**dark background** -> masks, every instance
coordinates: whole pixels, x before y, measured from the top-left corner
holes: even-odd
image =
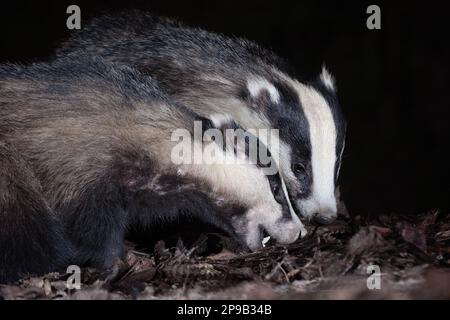
[[[48,58],[57,44],[72,32],[66,29],[66,7],[71,4],[80,5],[82,14],[82,23],[104,11],[119,11],[125,8],[142,8],[160,14],[179,18],[187,24],[226,34],[246,37],[272,49],[285,58],[300,72],[309,77],[317,73],[324,61],[336,77],[340,101],[348,120],[349,125],[341,179],[343,195],[350,212],[355,214],[368,213],[417,213],[434,208],[449,209],[450,205],[450,131],[448,127],[450,114],[449,94],[450,63],[448,15],[443,2],[426,1],[419,4],[404,1],[392,3],[297,1],[292,3],[276,1],[168,1],[168,0],[126,1],[19,1],[13,4],[0,3],[0,63],[9,62],[27,63]],[[382,29],[373,31],[366,28],[366,9],[369,4],[379,4],[382,14]]]

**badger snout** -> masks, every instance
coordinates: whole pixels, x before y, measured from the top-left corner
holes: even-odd
[[[334,202],[328,206],[317,206],[317,209],[313,211],[312,216],[311,214],[310,221],[314,224],[321,226],[319,225],[326,225],[332,223],[337,217],[337,208]]]
[[[307,233],[306,229],[298,217],[297,216],[290,218],[280,218],[269,221],[265,221],[263,222],[251,219],[245,222],[242,220],[235,220],[235,225],[237,233],[242,236],[247,246],[253,251],[263,247],[263,241],[264,237],[269,236],[279,244],[289,244],[294,242],[300,237],[304,237]]]
[[[307,231],[300,219],[293,210],[283,211],[282,206],[274,201],[261,203],[247,210],[244,214],[238,215],[234,215],[231,220],[231,226],[232,230],[229,234],[250,250],[255,251],[264,247],[268,236],[273,241],[279,244],[289,244],[294,242],[300,237],[306,236]]]
[[[327,211],[319,212],[314,213],[312,217],[311,218],[311,222],[317,225],[327,225],[332,223],[337,218],[337,214],[336,210],[331,210]]]
[[[287,219],[283,218],[272,224],[268,226],[264,226],[269,236],[273,237],[278,243],[283,244],[289,244],[297,240],[299,236],[304,237],[307,232],[305,228],[299,219],[296,217],[293,219]]]
[[[275,221],[270,223],[260,224],[258,227],[258,235],[257,240],[253,239],[251,248],[254,250],[261,248],[263,245],[262,241],[264,237],[268,236],[278,244],[289,244],[295,242],[299,237],[303,237],[308,233],[301,221],[296,216],[291,219],[285,218],[281,218]]]
[[[333,198],[326,201],[318,201],[313,198],[309,198],[311,199],[297,201],[296,204],[297,207],[302,216],[306,218],[314,224],[319,225],[324,225],[332,223],[337,217],[337,209],[336,200]]]

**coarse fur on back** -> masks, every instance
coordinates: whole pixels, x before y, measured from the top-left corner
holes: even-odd
[[[195,216],[205,222],[220,228],[251,249],[260,248],[263,229],[281,243],[293,242],[304,229],[297,217],[289,209],[289,202],[286,197],[273,191],[282,189],[282,178],[269,180],[257,165],[189,164],[174,164],[170,155],[177,142],[171,139],[173,132],[181,128],[192,133],[194,121],[201,121],[205,130],[219,125],[219,129],[236,126],[230,119],[219,123],[197,115],[174,101],[160,89],[154,80],[128,67],[107,63],[100,59],[79,55],[77,59],[60,59],[50,64],[41,63],[25,67],[10,65],[0,67],[0,186],[2,193],[0,200],[0,261],[0,282],[13,281],[23,273],[41,273],[58,269],[70,263],[104,268],[111,266],[115,258],[122,255],[124,234],[131,226],[148,226],[158,222],[171,222],[182,215]],[[192,139],[192,148],[201,150],[205,147],[202,141]],[[217,154],[225,151],[216,147]]]
[[[228,37],[196,28],[187,27],[176,21],[157,17],[148,13],[133,10],[121,14],[107,15],[94,19],[62,45],[57,51],[59,58],[70,54],[75,60],[79,52],[103,57],[108,60],[132,66],[157,79],[163,88],[176,99],[197,113],[206,117],[212,114],[229,114],[246,129],[273,128],[281,130],[279,148],[269,145],[272,154],[279,154],[279,166],[296,209],[304,216],[322,222],[328,222],[336,218],[336,204],[335,191],[345,139],[345,121],[337,101],[335,80],[326,69],[313,81],[301,82],[294,78],[287,63],[273,53],[248,40]]]

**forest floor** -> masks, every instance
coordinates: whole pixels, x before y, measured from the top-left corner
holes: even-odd
[[[144,252],[135,249],[128,243],[126,259],[118,261],[111,270],[102,272],[91,269],[82,269],[81,275],[82,281],[81,290],[67,289],[67,276],[55,273],[40,277],[25,278],[15,285],[0,285],[0,299],[374,299],[450,299],[450,215],[436,211],[414,216],[384,215],[373,217],[357,217],[341,216],[333,225],[321,227],[309,227],[309,235],[288,246],[272,245],[252,253],[235,253],[226,239],[216,234],[202,234],[187,246],[181,238],[170,246],[167,240],[159,240],[151,251]]]

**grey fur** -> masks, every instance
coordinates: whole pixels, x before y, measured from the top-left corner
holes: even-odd
[[[0,200],[0,258],[0,282],[15,280],[20,272],[39,273],[56,269],[69,262],[108,268],[117,256],[121,256],[124,236],[130,225],[146,226],[159,221],[171,221],[182,215],[194,215],[226,232],[254,250],[261,245],[261,226],[281,242],[293,242],[301,231],[299,221],[283,216],[288,201],[277,203],[270,191],[269,182],[258,167],[174,165],[169,156],[175,143],[170,138],[174,130],[182,128],[192,132],[194,120],[208,121],[175,102],[160,89],[154,80],[128,67],[105,63],[102,59],[80,56],[76,59],[60,59],[51,64],[36,64],[26,67],[11,65],[0,67],[0,150],[1,158],[0,183],[4,196]],[[231,185],[233,173],[250,180],[249,184],[240,183],[240,190]],[[229,178],[218,181],[214,177],[215,173]],[[29,252],[28,262],[24,261],[23,252]],[[22,207],[29,203],[33,204],[27,210]],[[257,225],[253,216],[259,217]]]
[[[69,55],[76,59],[80,52],[102,57],[108,60],[133,66],[157,79],[165,90],[175,98],[199,114],[206,117],[215,113],[230,114],[243,128],[275,128],[280,130],[280,136],[283,144],[281,154],[285,158],[279,163],[291,197],[297,205],[297,209],[305,216],[310,217],[317,213],[331,219],[336,216],[335,208],[324,209],[320,202],[314,199],[313,188],[314,179],[311,166],[311,146],[308,120],[305,116],[301,100],[303,86],[297,86],[297,81],[291,77],[286,62],[273,53],[245,39],[231,38],[199,29],[186,27],[176,21],[133,10],[119,15],[107,15],[93,20],[62,45],[57,51],[58,58]],[[344,132],[343,118],[339,108],[331,76],[319,76],[316,81],[305,84],[306,88],[311,88],[317,92],[318,96],[333,97],[326,100],[333,113],[337,133],[335,139],[341,139],[336,144],[336,171],[336,180],[343,146]],[[280,94],[280,101],[274,101],[271,90],[262,90],[254,96],[249,91],[249,82],[253,80],[268,83]],[[313,206],[303,204],[311,201],[318,204]]]

